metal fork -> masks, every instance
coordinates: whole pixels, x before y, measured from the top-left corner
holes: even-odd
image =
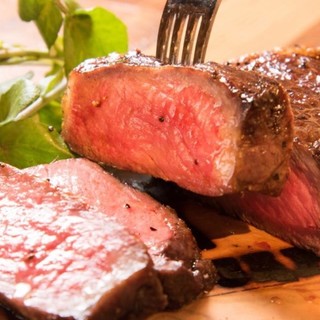
[[[222,0],[167,0],[162,16],[158,33],[156,57],[165,63],[172,64],[178,64],[187,65],[204,62],[207,47],[214,19],[220,4]]]

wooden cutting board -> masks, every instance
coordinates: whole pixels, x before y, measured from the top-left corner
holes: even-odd
[[[237,220],[227,217],[218,215],[214,210],[206,207],[194,201],[187,199],[178,205],[178,211],[184,213],[184,218],[195,230],[202,248],[204,257],[212,260],[220,275],[217,286],[205,296],[176,312],[163,313],[150,317],[150,320],[203,320],[207,319],[218,320],[311,320],[320,319],[320,258],[309,252],[295,248],[288,244],[264,232]],[[211,249],[204,249],[212,247],[211,242],[215,247]]]
[[[221,218],[210,209],[186,200],[180,204],[181,211],[185,213],[186,218],[199,232],[205,240],[201,243],[204,249],[203,256],[213,260],[222,276],[216,288],[203,297],[178,311],[150,316],[150,320],[303,320],[320,320],[320,260],[312,254],[292,247],[288,244],[265,233],[229,218]],[[320,0],[223,0],[215,22],[207,53],[207,60],[224,61],[242,54],[296,44],[312,46],[320,46]],[[81,4],[86,7],[100,5],[108,8],[122,18],[128,27],[130,39],[130,49],[138,48],[149,54],[154,54],[158,27],[165,0],[109,0],[81,0]],[[0,40],[24,44],[30,47],[41,47],[42,42],[33,25],[19,21],[15,4],[12,0],[1,0],[2,17],[0,21]],[[0,81],[20,74],[31,68],[21,66],[14,69],[1,67]],[[6,319],[0,310],[0,320]]]

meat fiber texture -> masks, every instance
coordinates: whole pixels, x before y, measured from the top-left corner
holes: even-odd
[[[227,196],[213,200],[218,206],[227,212],[236,214],[246,221],[279,237],[299,247],[310,249],[320,256],[320,98],[320,49],[311,49],[295,47],[291,49],[280,49],[246,56],[233,63],[242,69],[255,71],[279,81],[289,94],[294,115],[294,125],[295,133],[293,150],[290,162],[290,171],[288,179],[280,196],[275,198],[253,193],[246,193],[239,195]]]
[[[86,159],[78,158],[58,161],[47,165],[42,165],[26,169],[30,173],[42,178],[50,180],[50,183],[66,192],[72,193],[80,196],[89,204],[105,214],[115,218],[146,245],[149,253],[154,263],[154,267],[158,272],[164,291],[168,298],[168,309],[176,308],[194,299],[205,291],[212,289],[215,279],[215,274],[211,261],[201,259],[199,250],[190,230],[171,208],[162,205],[149,196],[122,183],[105,171],[98,165]]]
[[[8,165],[0,164],[0,228],[1,232],[0,255],[0,305],[27,319],[48,320],[57,319],[79,320],[90,319],[94,320],[111,319],[140,319],[165,307],[166,299],[151,259],[144,244],[113,219],[85,204],[79,196],[64,193],[53,187],[45,178],[41,181],[30,175]]]
[[[219,65],[214,63],[189,67],[174,65],[163,65],[152,57],[144,56],[137,51],[124,56],[113,54],[104,58],[87,60],[70,73],[67,91],[63,101],[63,137],[73,151],[89,159],[119,168],[147,174],[174,182],[184,188],[200,194],[214,196],[246,190],[253,190],[270,194],[278,194],[286,180],[293,136],[292,123],[293,118],[287,94],[278,82],[252,72],[242,71],[232,67]]]

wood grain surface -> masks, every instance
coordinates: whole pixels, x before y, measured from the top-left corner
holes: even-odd
[[[200,228],[205,225],[203,232],[208,234],[208,227],[211,231],[209,237],[217,247],[203,251],[204,257],[214,260],[224,271],[222,262],[229,258],[240,268],[237,273],[250,269],[250,261],[242,258],[247,257],[255,258],[272,257],[270,267],[262,273],[258,269],[251,271],[249,278],[235,278],[240,282],[236,285],[225,282],[219,285],[205,296],[176,312],[162,313],[151,317],[150,320],[296,320],[320,320],[320,263],[317,257],[300,251],[294,251],[288,244],[252,227],[246,226],[246,232],[231,232],[233,220],[218,219],[214,212],[195,203],[186,202],[182,208],[190,222]],[[320,0],[223,0],[214,25],[207,53],[207,60],[225,61],[243,54],[292,45],[320,46]],[[97,5],[104,6],[118,15],[127,24],[130,40],[130,50],[138,48],[149,54],[154,54],[158,27],[165,0],[123,0],[80,0],[81,4],[86,7]],[[31,48],[41,48],[43,44],[33,24],[21,22],[17,16],[16,0],[2,0],[0,6],[1,10],[0,29],[0,40],[10,43],[20,43]],[[0,67],[0,81],[23,73],[32,67],[20,66],[18,67]],[[226,228],[226,236],[218,237],[213,230]],[[226,282],[231,273],[231,279],[234,274],[227,269]],[[3,320],[7,317],[0,311],[0,319]],[[298,260],[294,260],[295,255],[300,256]],[[212,222],[212,230],[207,222]]]

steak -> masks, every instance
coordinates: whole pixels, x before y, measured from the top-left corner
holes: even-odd
[[[147,174],[174,182],[184,188],[203,195],[215,196],[243,190],[253,190],[270,194],[278,194],[287,177],[293,133],[292,128],[292,114],[287,94],[278,82],[254,73],[214,63],[189,67],[174,65],[163,65],[152,57],[143,56],[139,51],[123,56],[113,54],[107,57],[87,60],[70,73],[67,91],[63,101],[64,118],[62,135],[73,151],[89,159],[119,168]]]
[[[164,290],[168,297],[168,308],[176,308],[194,299],[205,291],[212,289],[215,279],[215,275],[211,261],[201,259],[199,250],[190,230],[171,208],[162,205],[146,194],[125,185],[104,170],[98,165],[86,159],[77,158],[57,161],[48,165],[42,165],[26,169],[28,172],[44,179],[49,179],[51,184],[81,197],[89,204],[96,208],[107,216],[114,217],[132,233],[138,237],[146,246],[161,280]]]
[[[294,49],[268,51],[261,54],[245,56],[236,63],[240,69],[253,70],[277,80],[282,84],[289,94],[294,115],[294,125],[295,133],[293,150],[290,162],[290,173],[288,179],[280,196],[275,198],[260,194],[247,192],[240,195],[232,195],[214,199],[215,203],[227,212],[239,215],[242,219],[299,247],[310,249],[320,256],[320,98],[320,50],[314,49],[292,48]]]
[[[140,319],[165,307],[166,299],[149,255],[144,244],[113,219],[85,204],[79,196],[64,193],[53,187],[45,180],[41,181],[30,175],[8,165],[0,164],[0,226],[1,230],[0,257],[0,305],[17,315],[30,319],[44,320],[61,319],[73,320],[96,319]]]

